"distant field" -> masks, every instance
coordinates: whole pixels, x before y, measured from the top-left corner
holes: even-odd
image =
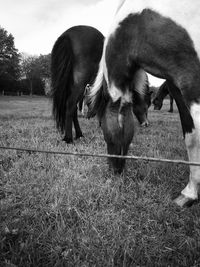
[[[188,180],[189,170],[187,166],[160,163],[150,163],[139,161],[127,161],[125,172],[121,175],[115,176],[107,168],[106,158],[95,158],[64,156],[4,150],[0,150],[0,266],[89,266],[200,266],[200,210],[199,203],[189,209],[181,209],[173,204],[172,200],[184,187]],[[106,153],[106,147],[96,119],[88,120],[80,116],[80,123],[85,137],[71,145],[67,145],[61,141],[61,137],[55,128],[54,122],[51,115],[51,102],[46,98],[32,97],[18,97],[0,96],[0,146],[10,146],[51,150],[97,153]],[[154,111],[150,107],[149,114],[150,125],[147,129],[137,126],[132,148],[128,153],[134,155],[188,160],[186,152],[178,113],[176,107],[174,113],[168,113],[169,100],[166,100],[162,111]]]

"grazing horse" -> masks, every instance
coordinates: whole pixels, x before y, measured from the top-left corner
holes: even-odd
[[[167,81],[165,81],[160,87],[156,93],[156,94],[152,102],[154,106],[154,110],[160,110],[162,107],[164,98],[168,95],[169,95],[170,101],[170,108],[168,112],[173,112],[173,98],[169,92],[168,85]]]
[[[85,95],[90,88],[87,84],[91,84],[94,80],[98,70],[98,66],[102,55],[103,48],[104,36],[96,29],[91,26],[74,26],[63,33],[56,41],[52,50],[51,57],[51,70],[52,86],[53,112],[58,130],[65,134],[63,140],[67,143],[73,143],[72,128],[72,123],[74,123],[76,139],[83,136],[78,120],[77,113],[77,103],[79,110],[81,110],[84,102]],[[145,96],[145,103],[142,105],[136,105],[133,111],[142,126],[148,126],[147,113],[150,103],[150,96],[147,76],[146,75]]]
[[[199,58],[200,50],[200,44],[199,40],[200,32],[197,21],[200,16],[200,7],[199,1],[193,1],[191,6],[187,0],[164,0],[160,1],[154,0],[121,0],[117,11],[109,32],[104,42],[104,48],[97,76],[92,87],[90,98],[91,104],[91,108],[98,110],[106,98],[110,100],[104,106],[104,112],[101,112],[102,116],[102,128],[107,147],[108,153],[115,153],[118,155],[122,155],[126,154],[134,132],[134,126],[133,118],[130,107],[134,91],[138,91],[142,97],[142,87],[137,86],[141,80],[137,75],[142,69],[151,74],[160,78],[166,79],[169,84],[169,89],[171,94],[175,100],[180,114],[181,123],[188,155],[190,161],[200,162],[200,62]],[[189,181],[187,185],[182,191],[180,195],[175,199],[175,203],[182,207],[191,205],[198,197],[198,190],[200,183],[200,167],[191,165]],[[112,167],[120,172],[124,166],[124,159],[111,160]],[[104,88],[101,99],[98,104],[96,100],[102,89],[102,84]],[[187,22],[189,17],[190,23]]]
[[[132,96],[132,110],[138,121],[142,127],[146,127],[149,125],[148,116],[148,108],[150,107],[151,103],[151,96],[153,92],[153,91],[150,90],[149,84],[148,77],[145,71],[141,70],[135,75],[135,79],[137,90],[135,90]],[[109,95],[106,97],[106,91],[102,86],[100,90],[96,92],[92,91],[91,93],[91,87],[88,91],[88,93],[86,96],[87,100],[86,102],[89,107],[88,113],[87,116],[89,118],[94,117],[96,114],[98,118],[101,126],[102,114],[104,113],[106,105],[109,101]],[[95,103],[90,100],[95,97]],[[102,102],[104,104],[101,104],[101,100]],[[90,96],[93,94],[93,97]],[[104,101],[104,97],[106,98]]]
[[[51,68],[52,88],[53,108],[53,112],[57,127],[61,132],[65,134],[63,140],[67,143],[73,143],[72,126],[72,122],[74,124],[76,139],[83,136],[78,120],[77,113],[77,104],[83,100],[85,88],[88,83],[92,83],[97,73],[99,63],[102,53],[104,38],[101,32],[94,28],[89,26],[74,26],[66,31],[58,38],[53,47],[51,55]]]

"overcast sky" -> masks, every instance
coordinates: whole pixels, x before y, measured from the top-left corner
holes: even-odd
[[[0,0],[0,26],[2,27],[14,36],[15,40],[15,46],[20,52],[24,52],[30,55],[34,55],[47,54],[51,52],[54,43],[59,36],[61,34],[67,29],[72,26],[82,24],[94,26],[98,29],[105,35],[113,18],[115,12],[118,5],[118,0]],[[150,79],[151,84],[158,86],[162,81]],[[190,6],[195,2],[200,3],[200,0],[189,0]],[[196,25],[200,26],[200,15],[196,24]],[[190,23],[190,17],[186,20]],[[186,0],[178,0],[181,1],[188,1]],[[193,15],[195,10],[192,11]]]
[[[24,52],[30,55],[34,55],[47,54],[51,52],[54,43],[59,36],[61,34],[71,26],[83,24],[93,26],[100,30],[105,35],[113,18],[115,12],[118,5],[118,0],[0,0],[0,26],[2,27],[14,36],[15,40],[15,46],[20,52]],[[181,8],[179,8],[180,12],[184,13],[186,17],[186,23],[190,24],[191,18],[196,23],[191,23],[191,25],[195,25],[199,33],[200,25],[200,0],[168,0],[174,8],[175,3],[182,4]],[[150,79],[151,84],[158,86],[162,81]],[[158,4],[163,0],[158,0]],[[152,0],[148,0],[149,4]]]
[[[33,55],[46,54],[50,53],[53,45],[58,36],[67,29],[72,26],[80,24],[86,24],[96,27],[105,34],[108,26],[112,18],[119,0],[0,0],[0,25],[15,37],[15,45],[19,52],[25,52]]]
[[[14,36],[15,40],[15,47],[21,52],[31,55],[47,54],[51,52],[54,43],[59,36],[61,34],[70,27],[72,26],[81,24],[94,26],[98,29],[105,35],[113,18],[115,12],[118,5],[118,0],[0,0],[0,26],[2,27]],[[163,81],[150,77],[150,81],[151,85],[159,86]]]

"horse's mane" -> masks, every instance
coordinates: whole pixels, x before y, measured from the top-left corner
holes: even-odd
[[[103,83],[103,79],[104,75],[103,70],[103,55],[99,64],[99,68],[94,82],[91,86],[91,88],[88,96],[89,96],[91,104],[92,104],[94,100],[95,102],[95,97],[97,93],[100,89]]]
[[[97,116],[100,120],[104,114],[105,110],[110,98],[108,93],[107,91],[107,87],[106,82],[104,78],[102,65],[100,64],[99,70],[96,78],[93,85],[91,87],[90,91],[88,95],[88,100],[87,102],[89,109],[87,116],[89,118],[93,117],[97,115]]]
[[[92,83],[87,99],[88,97],[88,105],[89,107],[88,118],[94,117],[98,112],[100,108],[101,104],[101,100],[103,99],[103,81],[104,77],[103,68],[103,55],[99,64],[99,67],[97,75],[93,84]]]
[[[139,69],[138,72],[137,70],[134,76],[134,91],[141,95],[145,96],[148,93],[147,90],[149,91],[149,84],[148,77],[146,73],[143,69]]]

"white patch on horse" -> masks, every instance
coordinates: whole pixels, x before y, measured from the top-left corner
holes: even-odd
[[[89,98],[92,98],[90,99],[94,98],[97,93],[100,89],[103,83],[104,72],[103,69],[103,58],[102,58],[99,64],[99,67],[97,75],[94,82],[91,86],[89,94]]]
[[[103,49],[102,56],[99,65],[98,73],[97,74],[94,82],[91,86],[90,95],[89,93],[89,98],[93,99],[93,98],[97,93],[99,91],[103,84],[103,80],[104,78],[106,82],[108,85],[108,75],[107,68],[105,60],[105,54],[107,43],[108,41],[106,37],[105,39]]]
[[[134,90],[138,92],[139,94],[144,96],[146,92],[145,91],[146,86],[148,82],[147,76],[144,70],[142,69],[140,69],[135,73],[134,78]],[[113,83],[108,87],[108,91],[111,97],[113,102],[116,102],[118,99],[123,98],[125,102],[131,103],[132,101],[132,93],[127,89],[124,94],[120,89],[116,87],[114,83]]]
[[[200,0],[192,0],[192,4],[187,0],[164,0],[160,1],[156,0],[125,0],[124,2],[120,2],[118,10],[116,14],[113,22],[109,30],[109,35],[114,34],[119,25],[120,21],[124,20],[129,14],[133,14],[142,12],[146,8],[152,9],[157,12],[166,17],[168,17],[186,29],[194,43],[195,48],[200,58],[200,37],[199,39],[200,33],[199,21],[200,13]]]
[[[147,90],[145,90],[148,83],[148,78],[146,73],[143,69],[139,69],[134,75],[134,88],[135,86],[134,90],[138,92],[141,95],[145,95],[146,91]]]
[[[194,103],[191,107],[190,112],[191,110],[191,116],[192,116],[195,128],[193,129],[192,133],[187,133],[185,136],[185,142],[188,154],[189,160],[189,161],[198,162],[200,163],[200,104],[199,104]],[[189,182],[182,192],[181,193],[185,196],[192,199],[197,199],[198,197],[198,190],[200,183],[200,167],[198,166],[190,166],[190,173]]]
[[[108,91],[111,97],[113,102],[115,102],[122,97],[123,93],[120,89],[119,89],[112,83],[110,86]]]
[[[125,93],[122,95],[121,100],[122,98],[121,102],[124,103],[132,103],[132,92],[131,91],[127,89]]]
[[[198,131],[200,134],[200,104],[194,103],[191,107],[191,113],[195,126],[195,127]],[[200,141],[200,135],[198,136],[199,140],[197,141]]]
[[[109,91],[108,91],[113,102],[115,102],[119,100],[120,98],[122,103],[132,103],[132,92],[129,91],[131,90],[126,89],[126,91],[124,93],[113,84],[111,84],[110,88],[109,86]]]

